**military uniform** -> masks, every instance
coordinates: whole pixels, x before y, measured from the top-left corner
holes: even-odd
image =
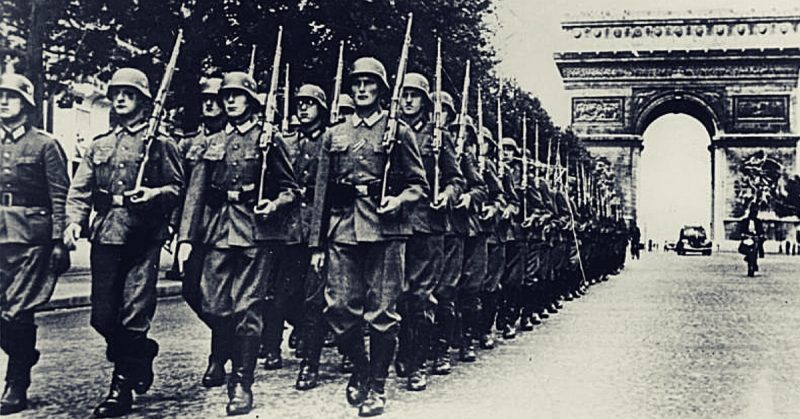
[[[0,413],[7,415],[27,408],[26,392],[30,382],[30,370],[40,357],[36,348],[36,326],[34,320],[34,309],[50,300],[58,274],[66,270],[68,259],[56,260],[69,257],[61,244],[65,218],[64,206],[69,183],[65,153],[56,140],[44,132],[25,123],[13,129],[0,124],[0,346],[9,357],[6,372],[6,385],[0,405]],[[0,80],[0,90],[11,90],[32,97],[32,84],[21,76],[5,75]],[[27,102],[33,110],[32,98]]]
[[[481,309],[479,323],[479,330],[482,348],[491,350],[494,346],[494,339],[491,334],[497,313],[500,295],[500,282],[505,265],[505,235],[499,234],[498,227],[501,215],[499,210],[507,205],[502,181],[498,176],[496,166],[492,160],[486,159],[484,165],[483,175],[489,193],[490,205],[494,205],[499,209],[494,217],[481,221],[481,231],[486,234],[487,242],[487,266],[486,275],[481,286]]]
[[[373,394],[383,398],[386,376],[395,351],[397,329],[400,318],[396,306],[405,278],[405,244],[413,230],[408,215],[414,203],[425,196],[428,186],[418,147],[410,129],[402,122],[398,127],[395,146],[389,155],[382,142],[388,120],[386,112],[378,111],[365,118],[350,114],[341,123],[330,128],[323,138],[323,148],[317,176],[310,246],[315,249],[327,249],[328,278],[325,293],[327,306],[324,313],[336,335],[341,350],[354,362],[354,373],[348,385],[348,402],[359,404]],[[387,159],[392,159],[387,196],[396,196],[402,203],[397,213],[380,215],[377,211],[380,202],[382,178]],[[361,325],[363,320],[369,325],[371,357],[367,358]],[[375,60],[362,57],[361,62],[372,61],[383,71],[382,65]],[[364,393],[368,381],[369,395]]]
[[[521,201],[520,190],[521,174],[519,164],[506,164],[503,180],[504,189],[507,193],[507,203],[515,209],[511,218],[500,222],[500,228],[505,240],[505,251],[506,255],[505,264],[501,278],[501,298],[499,303],[496,324],[497,329],[502,331],[505,338],[515,338],[515,326],[512,322],[517,306],[518,298],[517,293],[522,280],[526,244],[524,240],[524,234],[520,226]]]

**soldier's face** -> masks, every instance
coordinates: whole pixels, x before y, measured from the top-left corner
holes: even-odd
[[[7,120],[14,120],[20,117],[23,111],[24,104],[21,95],[15,92],[6,90],[0,90],[0,119]]]
[[[357,76],[353,82],[351,89],[355,104],[358,107],[370,107],[376,104],[380,93],[380,87],[374,77],[370,76]]]
[[[209,94],[203,96],[203,101],[202,112],[204,118],[213,118],[217,117],[222,113],[222,109],[215,95],[207,95]]]
[[[130,87],[124,86],[112,88],[110,94],[113,108],[116,114],[120,116],[125,116],[133,114],[139,107],[141,102],[140,96],[136,90]]]
[[[509,147],[503,149],[504,156],[504,160],[509,161],[513,158],[515,154],[513,149]]]
[[[244,92],[240,92],[236,90],[228,90],[223,93],[223,101],[225,112],[228,118],[235,119],[240,117],[247,111],[248,103],[248,97]]]
[[[302,98],[298,100],[297,111],[297,116],[302,124],[310,124],[314,123],[317,119],[319,115],[319,106],[317,102],[312,99],[308,98]]]
[[[402,109],[403,113],[407,116],[414,116],[420,113],[422,109],[423,105],[423,94],[418,89],[403,89],[402,100]]]

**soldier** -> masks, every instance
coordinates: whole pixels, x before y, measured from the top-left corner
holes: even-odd
[[[0,346],[9,357],[6,372],[6,385],[0,401],[0,415],[12,414],[27,409],[27,390],[30,384],[30,371],[39,359],[36,343],[37,327],[34,321],[34,312],[37,307],[47,302],[53,293],[57,277],[69,268],[69,254],[61,241],[65,217],[64,207],[69,184],[66,156],[59,143],[45,132],[31,126],[31,117],[36,110],[32,83],[22,75],[7,74],[0,76],[0,199]]]
[[[268,301],[265,311],[265,343],[268,354],[265,366],[269,366],[270,359],[280,359],[280,349],[284,320],[290,319],[300,334],[303,358],[296,383],[297,390],[308,390],[317,386],[320,357],[325,334],[328,329],[322,315],[324,304],[324,277],[310,269],[311,252],[308,247],[308,243],[318,158],[322,136],[325,132],[328,118],[328,107],[325,93],[318,85],[307,84],[300,87],[295,95],[296,107],[295,115],[299,121],[299,130],[285,138],[290,161],[297,177],[299,203],[291,210],[286,223],[288,235],[287,245],[281,249],[276,268],[276,275],[270,286],[273,298]]]
[[[351,96],[347,94],[340,94],[339,99],[339,107],[340,117],[344,117],[350,115],[352,115],[355,111],[355,105],[353,100]]]
[[[206,149],[208,139],[223,129],[227,121],[219,101],[219,90],[222,82],[222,78],[210,78],[202,81],[201,85],[202,105],[202,123],[195,134],[183,137],[177,146],[183,160],[183,166],[186,180],[190,177],[192,170],[200,161]],[[190,307],[209,328],[213,325],[212,321],[204,316],[201,304],[201,298],[200,279],[204,254],[200,241],[193,243],[194,250],[184,265],[183,269],[184,273],[182,294]],[[225,363],[231,358],[227,350],[233,338],[230,329],[222,330],[212,328],[211,349],[208,365],[202,379],[202,385],[209,388],[223,385],[225,381]],[[173,225],[180,226],[182,207],[174,211]],[[176,253],[176,266],[178,263],[178,258]]]
[[[502,294],[496,321],[497,330],[502,330],[504,339],[514,339],[516,335],[515,323],[518,304],[518,292],[522,282],[525,252],[525,238],[521,228],[520,211],[521,194],[521,168],[519,152],[516,141],[512,138],[506,137],[501,140],[500,147],[505,156],[503,160],[507,165],[505,169],[504,188],[507,192],[515,194],[513,201],[509,200],[509,205],[503,214],[505,223],[507,241],[506,246],[506,263],[501,280]]]
[[[172,140],[161,137],[153,138],[149,148],[144,147],[152,98],[146,74],[132,68],[122,68],[115,72],[109,84],[108,96],[112,103],[112,130],[95,138],[78,169],[69,192],[66,209],[67,225],[64,235],[65,244],[72,249],[87,226],[92,209],[96,210],[89,232],[91,247],[92,301],[91,324],[107,341],[106,353],[108,360],[114,363],[114,371],[108,396],[94,411],[95,417],[114,417],[131,412],[133,390],[142,395],[150,388],[153,380],[152,362],[158,352],[158,344],[147,336],[156,306],[156,284],[161,246],[168,237],[168,225],[172,208],[178,203],[184,183],[180,155]],[[144,173],[141,186],[136,186],[139,169]],[[145,167],[140,169],[146,149],[148,154]]]
[[[440,150],[434,150],[434,123],[429,116],[433,105],[429,94],[430,86],[428,80],[420,73],[408,73],[404,79],[402,107],[403,119],[414,132],[429,185],[435,185],[434,177],[438,169],[441,190],[435,203],[433,193],[416,205],[410,217],[413,228],[413,234],[406,243],[406,286],[398,304],[398,310],[403,319],[400,325],[399,343],[395,371],[399,377],[408,377],[407,388],[413,391],[425,390],[427,386],[425,366],[433,324],[434,310],[432,294],[441,277],[444,246],[444,233],[447,227],[446,207],[457,195],[463,182],[460,171],[455,159],[455,149],[452,139],[446,132],[442,132]],[[441,153],[438,160],[439,168],[435,169],[435,152]]]
[[[383,142],[384,134],[390,121],[386,112],[381,109],[380,100],[389,90],[385,68],[377,59],[367,57],[356,60],[349,75],[350,86],[355,100],[356,112],[331,128],[324,136],[317,176],[310,245],[314,250],[311,263],[319,272],[327,258],[328,276],[325,294],[327,305],[325,313],[341,349],[354,363],[354,371],[348,382],[346,393],[349,404],[359,407],[359,416],[373,416],[383,413],[386,401],[385,384],[389,366],[394,355],[399,316],[395,308],[404,282],[404,265],[405,241],[412,233],[408,213],[414,203],[425,196],[428,187],[419,151],[413,134],[407,125],[400,122],[393,147],[387,149]],[[362,319],[369,325],[370,353],[367,357],[362,328]],[[390,160],[388,184],[383,185],[384,170]]]
[[[224,130],[210,137],[201,160],[193,170],[187,193],[179,236],[179,259],[184,262],[193,252],[192,243],[200,241],[206,249],[200,281],[203,314],[212,321],[212,330],[233,330],[233,344],[228,348],[232,358],[233,370],[228,382],[229,401],[226,407],[227,415],[247,414],[253,407],[252,386],[259,342],[263,325],[262,313],[268,278],[262,276],[272,272],[278,247],[285,239],[280,212],[286,210],[295,198],[296,182],[283,140],[278,132],[264,134],[262,125],[257,119],[257,111],[260,107],[254,79],[244,72],[232,72],[225,75],[219,91],[228,122]],[[261,135],[271,135],[270,143],[261,144]],[[266,174],[261,171],[264,162],[267,168]]]

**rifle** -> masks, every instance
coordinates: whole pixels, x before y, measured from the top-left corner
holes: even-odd
[[[551,186],[552,186],[551,179],[551,163],[550,163],[552,151],[552,137],[548,137],[548,144],[546,160],[545,177],[545,181]]]
[[[479,84],[477,91],[477,122],[478,126],[477,130],[478,134],[478,154],[478,163],[480,172],[483,173],[486,166],[483,143],[484,145],[483,130],[484,127],[483,118],[482,92]]]
[[[536,185],[538,185],[539,177],[538,171],[539,161],[539,125],[538,120],[535,121],[534,142],[534,181]]]
[[[270,81],[270,86],[265,105],[263,123],[259,138],[258,145],[262,152],[262,162],[258,188],[258,201],[254,209],[254,213],[259,214],[265,213],[268,202],[265,202],[264,195],[264,189],[268,167],[268,155],[273,139],[275,127],[275,112],[277,104],[277,97],[278,81],[282,51],[282,38],[283,28],[279,25],[275,53],[273,58],[272,71]]]
[[[459,129],[456,144],[456,155],[460,156],[463,152],[466,139],[466,122],[470,81],[470,69],[471,65],[470,60],[467,60],[463,86],[459,119]]]
[[[388,178],[391,165],[391,154],[397,141],[396,136],[398,131],[401,92],[406,70],[411,39],[411,32],[413,17],[413,13],[409,13],[405,35],[397,70],[395,84],[393,88],[386,129],[382,144],[387,153],[387,159],[384,167],[384,171],[381,188],[381,193],[379,205],[381,205],[386,197],[388,182]]]
[[[256,57],[256,48],[257,48],[256,44],[253,44],[252,47],[251,51],[250,62],[248,70],[248,74],[252,77],[256,76],[255,75]]]
[[[432,148],[434,159],[434,170],[432,190],[432,201],[435,205],[439,203],[440,177],[441,177],[440,163],[440,159],[443,140],[444,125],[444,121],[442,97],[442,68],[441,45],[441,38],[437,38],[437,54],[435,68],[434,110],[433,114],[434,128],[432,144]]]
[[[176,69],[177,60],[180,53],[181,45],[183,41],[183,30],[179,29],[171,54],[157,93],[153,102],[153,109],[149,117],[147,129],[144,135],[144,148],[143,159],[139,165],[133,190],[141,189],[143,183],[145,168],[149,161],[150,157],[150,149],[157,135],[157,131],[160,123],[165,101]]]
[[[522,147],[523,147],[521,155],[522,161],[521,188],[522,188],[522,219],[526,221],[527,215],[527,199],[528,177],[528,159],[526,155],[527,147],[527,119],[526,115],[523,115],[522,122]]]
[[[289,109],[290,95],[289,72],[290,67],[289,63],[286,63],[284,88],[283,109],[282,121],[281,128],[282,132],[289,132]]]
[[[503,136],[501,100],[502,92],[501,88],[498,93],[497,104],[497,134],[498,134],[496,147],[497,151],[497,158],[498,174],[501,180],[505,174],[505,168],[503,162],[503,157],[502,142]]]
[[[344,41],[340,41],[338,61],[336,71],[334,88],[330,114],[330,124],[335,124],[339,121],[340,103],[339,98],[342,84],[344,55]]]

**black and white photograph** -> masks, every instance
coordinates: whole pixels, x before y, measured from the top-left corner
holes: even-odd
[[[788,0],[242,0],[0,0],[0,416],[11,418],[221,418],[620,419],[800,419],[800,4]]]

